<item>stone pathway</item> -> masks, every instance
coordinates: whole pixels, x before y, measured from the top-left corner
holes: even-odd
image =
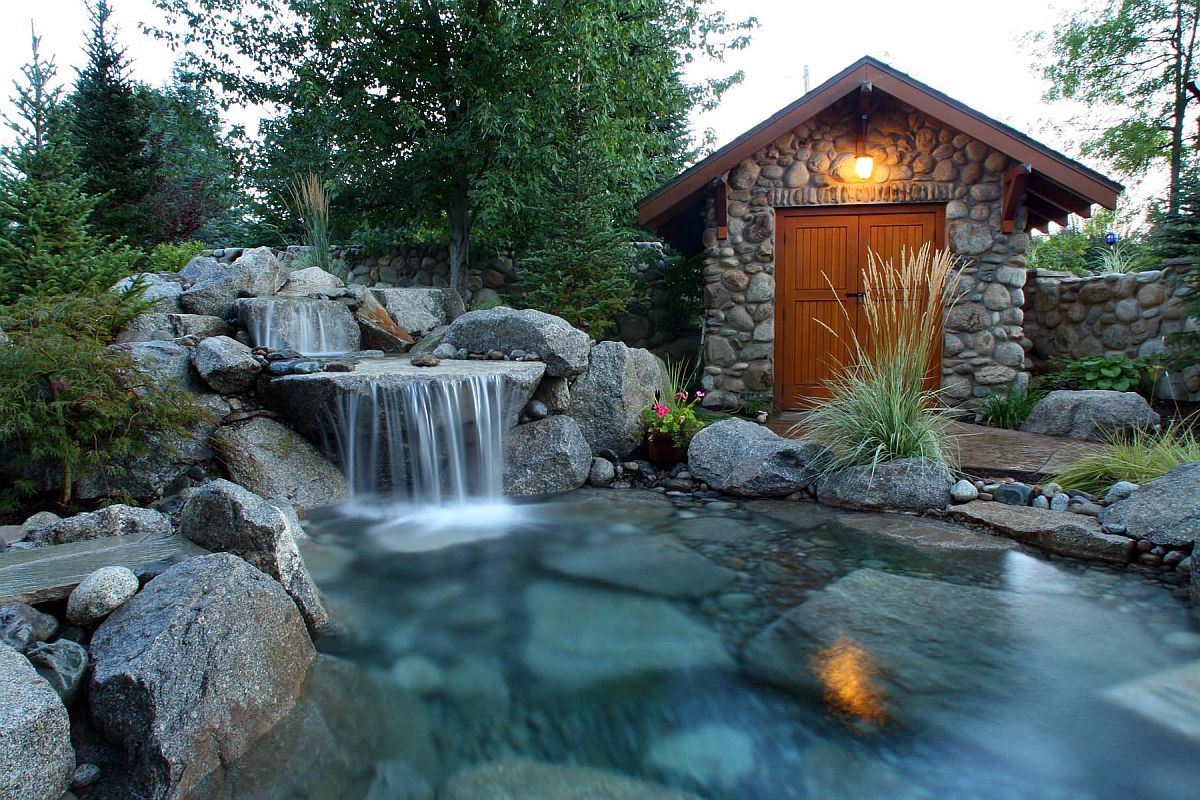
[[[952,422],[951,432],[959,451],[959,463],[963,472],[979,478],[1006,477],[1037,481],[1054,474],[1068,463],[1103,447],[1099,444],[960,422]],[[804,412],[785,412],[771,418],[767,425],[781,435],[788,435],[793,425],[803,420]]]

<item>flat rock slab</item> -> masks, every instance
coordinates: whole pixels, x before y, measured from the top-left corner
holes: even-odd
[[[1128,563],[1133,551],[1133,540],[1124,536],[1103,533],[1096,519],[1085,515],[1026,507],[1016,507],[989,501],[974,501],[945,510],[942,514],[945,518],[965,524],[985,527],[999,534],[1059,555],[1118,563]]]
[[[1152,675],[1116,686],[1103,692],[1103,698],[1142,717],[1151,722],[1172,731],[1200,745],[1200,661],[1196,661],[1181,668]]]
[[[419,381],[443,381],[498,374],[503,376],[509,391],[510,424],[515,424],[519,412],[528,403],[546,371],[545,363],[537,362],[448,360],[435,367],[414,367],[407,356],[356,360],[353,372],[324,372],[305,375],[289,375],[272,379],[267,390],[267,403],[304,434],[315,437],[321,435],[321,421],[324,414],[338,396],[354,394],[367,397],[372,391]]]
[[[138,535],[107,537],[79,542],[0,553],[0,604],[19,602],[33,604],[66,598],[83,579],[100,567],[121,566],[132,569],[175,554],[202,555],[209,552],[178,535],[171,534],[166,536]]]
[[[658,596],[698,598],[715,593],[734,581],[737,573],[717,564],[667,535],[643,537],[634,535],[600,544],[558,552],[543,553],[540,559],[543,566],[552,571],[571,577],[594,581]]]
[[[1013,550],[1019,547],[1013,540],[999,536],[972,531],[962,526],[930,519],[896,514],[842,514],[836,519],[839,524],[854,531],[884,538],[903,545],[949,551],[990,552]]]
[[[530,619],[530,633],[522,652],[523,663],[536,677],[559,685],[580,689],[613,681],[637,679],[651,674],[710,668],[733,669],[733,662],[719,636],[705,625],[689,617],[664,600],[553,581],[540,581],[526,588],[525,603]]]

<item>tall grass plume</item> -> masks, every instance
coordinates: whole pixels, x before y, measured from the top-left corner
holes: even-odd
[[[857,311],[862,315],[861,326],[839,296],[838,301],[845,323],[845,333],[823,326],[842,341],[851,355],[850,362],[825,384],[830,397],[805,399],[814,409],[796,428],[810,438],[826,445],[833,453],[824,468],[830,472],[853,466],[878,464],[906,458],[926,458],[954,466],[956,459],[946,425],[954,414],[941,403],[938,390],[925,387],[930,370],[941,371],[938,356],[944,311],[956,301],[959,276],[956,257],[925,244],[919,251],[902,251],[898,264],[869,250],[867,267],[862,272],[864,294]]]
[[[324,184],[316,174],[310,173],[303,175],[296,175],[287,185],[288,194],[293,209],[300,218],[304,233],[304,244],[310,248],[309,265],[319,267],[327,272],[333,272],[330,256],[329,215],[331,197]]]

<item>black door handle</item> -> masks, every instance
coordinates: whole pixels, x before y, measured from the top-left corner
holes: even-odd
[[[861,299],[865,297],[866,293],[864,292],[847,292],[844,297],[850,298]]]

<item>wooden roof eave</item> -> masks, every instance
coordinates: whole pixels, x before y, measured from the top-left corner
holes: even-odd
[[[660,227],[711,180],[727,172],[743,160],[781,137],[859,87],[864,80],[890,95],[1020,162],[1029,162],[1034,170],[1031,183],[1070,194],[1070,200],[1056,194],[1042,199],[1047,203],[1087,216],[1093,203],[1113,209],[1123,186],[1044,146],[1003,124],[970,109],[945,95],[870,57],[864,57],[808,94],[778,112],[646,197],[638,205],[640,224],[652,231]]]

